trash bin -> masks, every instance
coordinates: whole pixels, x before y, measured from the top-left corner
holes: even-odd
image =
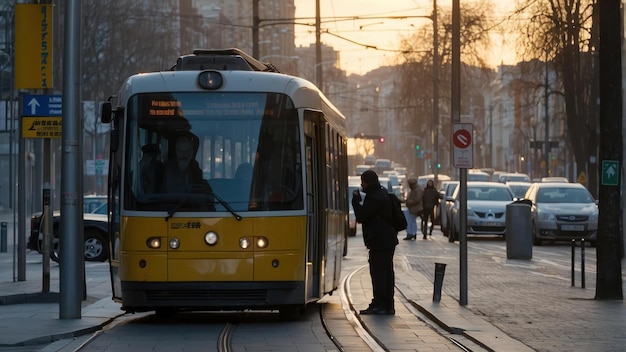
[[[532,242],[531,204],[529,200],[519,200],[507,205],[506,208],[506,233],[505,231],[507,259],[532,259],[532,254],[533,240]]]

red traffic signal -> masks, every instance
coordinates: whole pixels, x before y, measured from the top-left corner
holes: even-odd
[[[378,138],[379,143],[383,143],[385,142],[385,138],[381,136]]]

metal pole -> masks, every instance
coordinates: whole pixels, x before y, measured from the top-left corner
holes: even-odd
[[[252,57],[259,59],[259,26],[260,22],[259,15],[259,0],[253,0],[253,15],[252,38]]]
[[[17,224],[18,231],[17,234],[17,261],[18,265],[17,280],[20,281],[26,281],[26,248],[25,243],[26,239],[25,232],[26,205],[25,192],[23,191],[17,193],[17,217],[18,215]],[[25,189],[26,174],[25,171],[26,165],[25,161],[26,155],[26,142],[21,134],[23,121],[20,117],[18,127],[18,137],[19,141],[18,160],[18,179],[16,183],[17,189]],[[20,105],[22,99],[20,93]]]
[[[549,80],[548,73],[549,75],[548,64],[548,55],[546,51],[545,74],[545,82],[544,80],[545,88],[544,106],[545,112],[545,126],[544,149],[544,154],[545,170],[544,177],[550,176],[550,156],[549,156],[551,148],[549,139],[550,135],[550,131],[549,127],[550,125],[549,110]]]
[[[0,252],[4,252],[3,253],[8,251],[7,244],[7,229],[8,223],[6,222],[1,222],[0,225]]]
[[[432,166],[434,177],[435,186],[438,184],[438,175],[439,171],[438,167],[439,161],[439,149],[438,145],[439,133],[439,71],[438,42],[437,8],[437,4],[436,0],[433,0],[433,11],[432,15],[433,29],[433,95],[432,122],[433,144],[433,164]]]
[[[316,29],[316,41],[315,45],[316,59],[316,68],[318,68],[316,72],[316,84],[319,89],[323,92],[325,92],[325,90],[322,85],[323,85],[323,68],[321,64],[322,62],[321,34],[321,23],[320,4],[320,0],[316,0],[316,25],[315,23]]]
[[[44,223],[40,223],[40,230],[43,224],[42,257],[42,292],[50,292],[50,256],[52,245],[52,235],[50,231],[52,222],[51,217],[53,213],[51,207],[51,194],[50,183],[46,182],[42,191],[42,198],[43,210],[41,220]],[[43,148],[49,152],[50,145],[50,139],[46,137],[46,146]],[[48,161],[46,170],[49,170],[49,158],[47,158]],[[47,173],[49,179],[49,173]]]
[[[460,123],[460,104],[461,100],[460,81],[460,0],[453,0],[452,13],[452,53],[451,57],[452,63],[451,67],[452,73],[451,111],[452,115],[451,118],[453,123]],[[467,278],[468,274],[467,261],[467,240],[466,236],[467,212],[467,168],[461,168],[460,171],[460,223],[460,235],[459,239],[460,245],[460,304],[464,306],[469,302],[467,297],[468,289]]]
[[[83,173],[81,158],[81,123],[80,96],[81,71],[80,48],[80,0],[66,0],[65,17],[63,76],[64,74],[63,99],[62,164],[61,211],[62,216],[60,236],[60,245],[59,252],[63,255],[60,259],[60,319],[74,319],[81,318],[81,310],[84,274],[84,245],[82,207],[82,177]]]

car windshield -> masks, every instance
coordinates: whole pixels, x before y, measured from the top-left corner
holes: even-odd
[[[527,190],[528,190],[529,186],[530,185],[509,185],[509,187],[513,192],[516,197],[524,197]]]
[[[537,202],[544,203],[592,203],[595,201],[591,195],[587,190],[578,188],[568,188],[562,187],[560,188],[547,188],[539,190],[537,196]]]
[[[505,188],[479,187],[473,188],[468,188],[467,193],[467,200],[473,200],[496,201],[512,201],[512,196],[509,190]]]

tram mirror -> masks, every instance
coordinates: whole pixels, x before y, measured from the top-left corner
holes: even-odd
[[[104,123],[109,123],[111,122],[112,112],[112,107],[110,102],[103,102],[101,106],[101,122]]]

